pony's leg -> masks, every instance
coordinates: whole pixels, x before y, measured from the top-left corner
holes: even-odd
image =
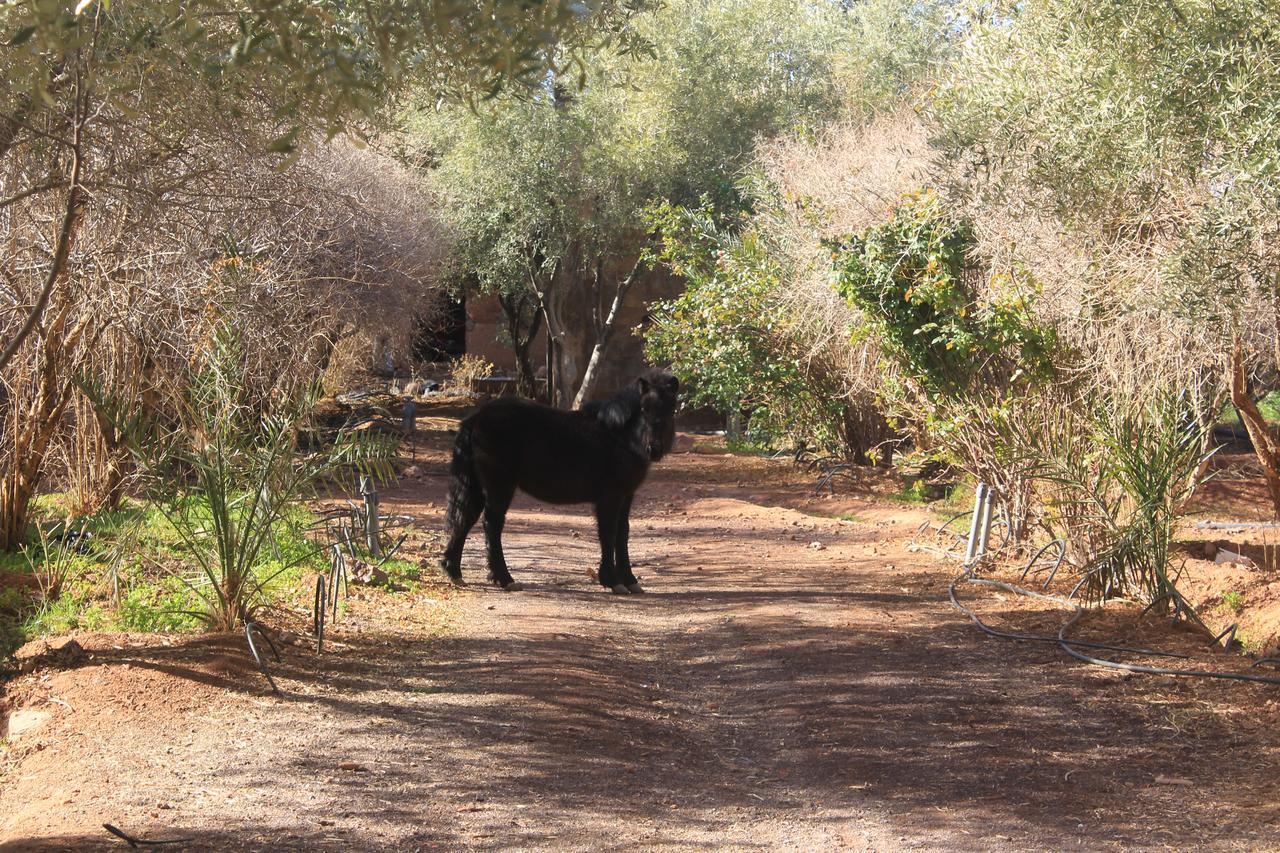
[[[640,585],[633,573],[629,553],[629,518],[632,502],[632,496],[627,496],[623,502],[618,515],[615,549],[615,563],[619,581],[632,593],[643,593],[644,589]]]
[[[514,486],[506,488],[495,488],[488,490],[485,497],[484,520],[490,580],[507,592],[520,591],[523,587],[511,577],[506,564],[501,542],[501,535],[505,522],[505,518],[514,494]]]
[[[461,560],[465,540],[484,509],[485,503],[484,496],[476,483],[471,483],[461,488],[451,488],[446,513],[446,521],[449,532],[449,540],[441,561],[441,568],[456,585],[462,585]]]
[[[615,562],[620,505],[617,500],[604,500],[596,503],[596,516],[601,555],[598,577],[600,583],[616,594],[624,594],[628,592],[627,587],[621,582]]]

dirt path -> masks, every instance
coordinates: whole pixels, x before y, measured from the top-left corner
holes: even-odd
[[[685,454],[664,465],[636,505],[632,547],[650,595],[615,598],[593,588],[584,574],[595,558],[594,532],[584,513],[517,502],[506,533],[509,563],[528,591],[509,595],[484,587],[479,536],[470,542],[463,567],[474,587],[353,601],[336,648],[322,656],[290,646],[279,674],[285,700],[265,694],[235,640],[211,639],[165,646],[98,643],[85,666],[23,681],[23,704],[48,718],[13,741],[0,790],[0,849],[122,848],[99,827],[107,821],[147,839],[193,839],[180,848],[221,850],[610,849],[640,848],[1041,850],[1119,848],[1280,849],[1280,745],[1273,688],[1130,677],[1067,663],[1056,649],[988,641],[945,603],[952,567],[904,551],[919,510],[870,500],[848,504],[852,520],[813,517],[795,509],[803,495],[784,468],[744,472],[739,461]],[[435,458],[424,476],[388,494],[387,505],[437,527],[444,482]]]

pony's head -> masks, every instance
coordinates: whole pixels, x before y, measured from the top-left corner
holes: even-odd
[[[679,382],[675,376],[663,370],[651,369],[636,379],[636,387],[640,394],[641,414],[646,445],[650,461],[658,461],[671,450],[675,435],[675,414],[678,407]]]
[[[651,462],[660,460],[673,446],[675,430],[675,413],[678,406],[678,380],[665,370],[651,369],[642,374],[635,382],[604,403],[595,405],[601,422],[611,429],[629,432],[629,438],[637,452],[644,454]]]

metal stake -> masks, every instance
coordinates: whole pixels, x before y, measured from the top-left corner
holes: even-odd
[[[378,496],[371,477],[365,475],[361,480],[361,494],[365,501],[366,543],[368,551],[373,558],[380,558],[378,506]]]
[[[969,566],[974,564],[979,557],[979,533],[983,526],[983,517],[988,506],[990,490],[986,484],[981,482],[976,486],[975,502],[971,522],[968,546],[966,550],[965,564]],[[985,540],[981,550],[985,551]]]

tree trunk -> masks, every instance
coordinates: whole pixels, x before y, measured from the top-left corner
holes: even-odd
[[[1201,460],[1185,485],[1183,503],[1191,499],[1200,484],[1204,481],[1207,470],[1212,461],[1212,453],[1215,447],[1214,429],[1223,406],[1229,395],[1217,377],[1217,372],[1209,367],[1199,371],[1196,384],[1191,390],[1189,396],[1197,429],[1200,433]]]
[[[630,273],[617,287],[606,318],[601,324],[596,311],[597,329],[596,340],[581,383],[572,405],[573,410],[579,409],[588,401],[597,383],[601,364],[608,345],[616,326],[617,319],[626,296],[636,278],[641,265],[641,260],[637,260]],[[597,270],[597,283],[600,277]]]
[[[0,353],[0,372],[4,369],[16,354],[24,341],[35,329],[57,286],[65,278],[71,250],[81,222],[86,201],[83,185],[83,139],[87,94],[77,76],[74,106],[71,147],[71,166],[65,203],[60,226],[55,239],[53,252],[43,285],[27,317]],[[5,147],[13,143],[11,137]]]
[[[70,330],[66,328],[70,310],[70,300],[66,299],[39,338],[40,351],[34,357],[30,404],[23,406],[13,396],[9,400],[9,411],[5,412],[6,430],[12,438],[8,451],[11,455],[0,477],[0,551],[13,551],[24,545],[32,500],[40,483],[51,440],[59,428],[62,415],[72,398],[70,382],[66,375],[70,357],[78,345],[85,327],[84,320]]]
[[[570,337],[563,316],[559,288],[544,292],[541,308],[547,329],[549,370],[548,381],[549,402],[556,407],[567,409],[572,402],[573,384],[577,377],[577,363],[567,344]]]
[[[1231,400],[1238,411],[1253,444],[1267,484],[1276,517],[1280,519],[1280,437],[1262,416],[1250,394],[1242,346],[1238,342],[1234,345],[1231,360]]]
[[[538,395],[530,355],[532,345],[542,325],[543,315],[525,294],[500,294],[498,296],[498,301],[503,311],[515,356],[516,368],[517,390],[520,395],[534,400]]]

